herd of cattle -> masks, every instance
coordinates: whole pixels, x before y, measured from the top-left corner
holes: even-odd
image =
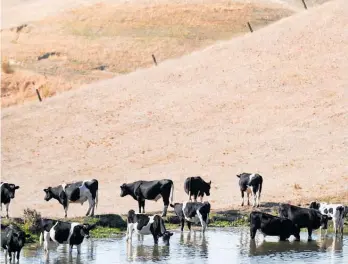
[[[203,202],[204,195],[210,196],[211,182],[206,182],[200,176],[187,178],[184,183],[184,190],[188,195],[188,201],[181,203],[173,203],[174,184],[172,180],[168,179],[149,181],[138,181],[131,183],[125,183],[120,186],[121,198],[129,195],[138,202],[139,214],[130,209],[127,216],[127,226],[126,241],[131,240],[133,232],[142,235],[152,235],[156,245],[161,236],[166,246],[173,234],[167,230],[163,219],[167,214],[169,204],[181,222],[181,232],[186,224],[191,232],[191,223],[200,224],[204,233],[208,224],[211,207],[208,201]],[[343,235],[344,216],[348,214],[348,208],[341,204],[332,204],[313,202],[306,208],[286,204],[279,204],[278,217],[258,211],[252,211],[249,216],[250,226],[250,237],[254,240],[257,230],[261,230],[264,236],[277,236],[282,240],[287,240],[292,234],[298,242],[300,241],[300,228],[308,228],[308,241],[312,240],[312,230],[325,229],[327,234],[328,221],[332,219],[335,233]],[[74,182],[44,189],[45,195],[44,200],[48,201],[52,199],[56,200],[63,206],[66,218],[70,202],[82,204],[88,200],[89,205],[86,215],[93,216],[98,203],[98,182],[95,178],[91,180]],[[75,244],[80,255],[80,247],[85,237],[89,239],[89,233],[96,225],[92,225],[42,218],[41,225],[40,245],[44,239],[44,249],[47,253],[49,244],[52,240],[55,245],[64,244],[70,244],[70,253]],[[16,253],[19,261],[20,251],[24,245],[27,234],[14,224],[6,226],[1,225],[1,245],[5,252],[5,258],[9,252],[10,262]],[[247,193],[247,204],[250,205],[249,196],[253,196],[253,207],[259,207],[263,181],[262,175],[252,173],[243,173],[238,175],[242,201],[241,205],[244,206],[244,193]],[[20,187],[11,183],[1,182],[1,211],[4,203],[7,217],[11,200],[15,198],[15,193]],[[163,201],[163,208],[162,215],[145,215],[145,200],[158,201],[161,197]],[[201,202],[196,202],[199,197]]]

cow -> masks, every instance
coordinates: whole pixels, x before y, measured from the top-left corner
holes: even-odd
[[[264,236],[279,236],[280,241],[286,241],[292,234],[298,241],[300,238],[300,229],[290,220],[286,218],[274,216],[273,215],[261,212],[254,211],[249,214],[250,228],[250,235],[251,239],[255,239],[256,231],[260,229]]]
[[[239,178],[239,182],[240,192],[241,190],[242,201],[241,206],[244,206],[244,192],[247,192],[248,204],[249,205],[250,205],[249,198],[249,194],[252,193],[253,197],[253,207],[255,207],[256,205],[256,201],[257,199],[257,207],[261,206],[260,205],[260,200],[262,188],[263,181],[263,177],[261,175],[253,173],[242,173],[238,175],[235,175]]]
[[[308,232],[308,241],[312,241],[312,230],[320,229],[327,229],[328,219],[328,215],[322,215],[318,210],[309,208],[304,208],[287,204],[279,204],[278,211],[280,217],[284,217],[289,219],[293,221],[299,228],[307,228]]]
[[[82,224],[75,222],[65,222],[57,220],[49,219],[41,219],[41,223],[40,246],[44,241],[44,249],[47,254],[48,250],[48,246],[51,240],[57,245],[64,244],[69,244],[70,248],[68,253],[71,253],[74,245],[76,245],[78,254],[82,253],[81,252],[81,245],[85,237],[88,239],[90,236],[89,232],[96,227],[96,224]]]
[[[191,196],[194,196],[194,201],[197,202],[197,196],[200,197],[201,202],[203,201],[203,197],[205,193],[207,196],[210,196],[211,181],[209,183],[204,181],[200,176],[196,176],[198,177],[189,177],[185,180],[184,185],[184,189],[186,193],[189,197],[189,201],[191,202]]]
[[[10,262],[12,262],[12,256],[13,254],[13,259],[15,259],[15,253],[17,256],[17,261],[19,261],[20,255],[20,253],[26,241],[26,238],[30,237],[30,235],[25,233],[23,230],[16,225],[12,224],[10,224],[10,225],[6,227],[2,225],[1,236],[1,246],[5,251],[5,262],[7,259],[7,254],[9,253]]]
[[[202,227],[202,232],[204,233],[208,224],[209,218],[210,209],[211,207],[209,202],[199,203],[201,202],[183,202],[185,203],[180,203],[170,204],[170,206],[174,208],[174,211],[180,220],[181,224],[181,231],[183,231],[185,222],[186,221],[188,227],[191,232],[191,223],[196,223],[197,225],[200,221],[200,223]]]
[[[169,205],[169,198],[171,195],[171,202],[173,202],[174,185],[172,180],[166,179],[161,180],[145,181],[138,181],[131,183],[125,183],[120,186],[121,192],[119,196],[124,197],[128,195],[132,196],[138,203],[139,209],[139,213],[141,213],[141,208],[143,208],[143,213],[145,213],[145,200],[153,200],[157,202],[161,197],[163,198],[164,208],[162,213],[162,217],[165,217],[167,213],[167,209]]]
[[[1,201],[0,206],[2,211],[2,204],[5,204],[6,210],[6,217],[9,218],[8,212],[11,199],[14,199],[15,197],[15,191],[20,188],[20,187],[14,184],[5,182],[1,182],[0,185],[1,185],[0,190],[1,188]]]
[[[126,241],[132,241],[132,235],[134,231],[137,234],[144,235],[148,235],[152,234],[154,240],[154,244],[157,245],[158,243],[158,238],[161,237],[166,246],[169,246],[170,237],[174,234],[166,230],[163,219],[158,215],[149,216],[144,214],[136,214],[134,210],[130,209],[128,213],[127,218],[127,226]]]
[[[86,216],[91,215],[89,216],[94,216],[94,211],[97,207],[98,201],[98,182],[95,178],[91,180],[88,180],[75,182],[66,184],[67,183],[54,187],[49,187],[43,190],[46,194],[44,200],[48,201],[53,198],[57,200],[61,204],[62,204],[65,211],[65,218],[67,217],[67,213],[70,203],[81,203],[81,205],[88,200],[89,206]]]
[[[345,209],[344,205],[340,204],[330,204],[322,202],[318,202],[314,201],[310,203],[309,208],[311,208],[319,210],[321,214],[326,215],[328,216],[330,221],[332,218],[335,234],[337,235],[338,231],[341,231],[340,232],[343,237],[344,217],[344,213]],[[326,231],[325,235],[327,235],[327,228]]]

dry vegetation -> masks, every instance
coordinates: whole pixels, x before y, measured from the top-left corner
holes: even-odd
[[[103,79],[130,72],[142,67],[148,67],[153,65],[151,54],[155,54],[158,62],[183,55],[216,42],[248,31],[246,24],[249,20],[255,30],[272,22],[292,14],[292,11],[276,5],[231,3],[230,1],[222,0],[212,4],[162,4],[155,6],[148,6],[125,4],[113,5],[104,3],[77,9],[37,22],[26,25],[18,33],[18,28],[2,31],[3,43],[1,52],[13,61],[16,70],[14,74],[5,73],[2,79],[1,87],[2,93],[2,107],[8,106],[36,98],[35,87],[42,91],[42,96],[45,97],[98,80]],[[44,59],[37,59],[46,54]]]

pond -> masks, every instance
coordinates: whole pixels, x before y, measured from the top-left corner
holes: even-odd
[[[312,242],[307,242],[307,232],[301,233],[301,242],[294,242],[292,236],[288,242],[279,242],[277,237],[264,237],[258,232],[254,242],[250,240],[248,228],[242,228],[228,228],[220,229],[208,228],[204,237],[199,230],[190,232],[186,231],[182,232],[175,231],[169,247],[164,246],[160,238],[158,246],[154,246],[152,236],[144,236],[143,238],[133,235],[132,245],[127,246],[124,234],[111,239],[94,239],[84,240],[81,249],[81,255],[77,255],[76,247],[70,256],[67,244],[51,248],[47,257],[43,252],[43,248],[38,246],[26,246],[22,251],[20,263],[24,264],[33,263],[53,263],[58,264],[74,263],[78,264],[135,263],[151,262],[162,263],[187,263],[198,264],[210,263],[215,264],[218,260],[222,263],[296,263],[332,263],[339,264],[348,263],[348,236],[346,235],[341,239],[334,239],[333,235],[329,233],[327,238],[320,239],[314,232]],[[0,261],[5,264],[4,255],[2,250]]]

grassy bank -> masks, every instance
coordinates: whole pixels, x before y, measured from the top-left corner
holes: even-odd
[[[92,224],[96,224],[97,227],[91,231],[91,236],[94,238],[110,238],[125,233],[126,229],[126,215],[108,214],[98,215],[92,217],[84,217],[68,218],[66,219],[62,218],[58,220],[64,221],[84,223]],[[246,211],[230,210],[218,211],[210,213],[209,222],[209,227],[223,228],[232,227],[249,226],[249,219],[248,221],[249,212]],[[28,243],[35,243],[39,241],[39,224],[41,217],[37,212],[29,210],[25,213],[23,218],[1,219],[1,224],[6,226],[12,222],[22,228],[26,233],[30,234],[30,238],[28,239]],[[180,229],[180,222],[178,217],[171,212],[165,218],[166,228],[170,230]],[[348,234],[348,220],[346,217],[344,227],[344,234]],[[329,223],[329,233],[333,232],[332,220]],[[276,215],[275,211],[273,210],[269,213]],[[185,224],[185,230],[188,228]],[[307,232],[304,228],[302,231]],[[159,214],[161,212],[154,212]],[[193,225],[199,227],[199,225]]]

